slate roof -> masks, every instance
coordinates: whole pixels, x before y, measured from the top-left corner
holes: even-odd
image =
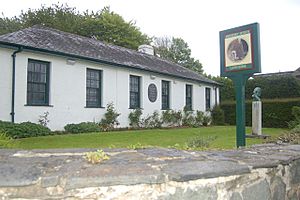
[[[160,58],[156,56],[149,55],[125,48],[104,43],[98,40],[77,35],[42,26],[40,25],[37,25],[11,33],[0,36],[0,44],[19,47],[26,49],[58,54],[83,59],[93,60],[94,61],[103,63],[116,65],[122,67],[127,67],[146,71],[159,73],[200,82],[202,82],[219,85],[220,84],[179,65]]]

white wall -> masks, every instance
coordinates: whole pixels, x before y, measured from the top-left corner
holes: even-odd
[[[170,108],[176,110],[183,109],[185,102],[185,84],[193,84],[193,109],[205,111],[205,87],[211,87],[211,106],[215,105],[213,85],[206,85],[202,83],[190,82],[180,79],[143,71],[99,64],[80,60],[76,60],[76,65],[67,65],[66,59],[68,58],[24,51],[16,55],[16,83],[15,122],[29,121],[37,123],[40,115],[48,110],[50,120],[49,127],[54,130],[59,130],[69,123],[77,123],[87,121],[92,121],[99,122],[105,112],[105,108],[85,108],[86,96],[85,92],[86,88],[86,69],[90,68],[103,70],[102,105],[105,107],[108,103],[113,102],[117,110],[121,114],[119,118],[120,126],[128,126],[128,114],[130,113],[129,104],[129,76],[134,75],[141,76],[141,106],[143,109],[144,116],[153,113],[154,110],[161,111],[161,81],[164,80],[170,81],[171,96],[170,103]],[[50,62],[50,106],[26,106],[27,80],[27,67],[28,59],[35,59]],[[8,49],[0,48],[0,113],[0,120],[10,121],[11,103],[11,76],[12,60],[11,55],[13,51]],[[151,103],[148,98],[148,86],[152,83],[156,84],[158,91],[158,96],[155,102]]]

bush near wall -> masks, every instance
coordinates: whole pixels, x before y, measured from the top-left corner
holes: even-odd
[[[96,123],[92,122],[80,122],[82,123],[74,124],[67,124],[64,128],[67,133],[76,133],[74,134],[81,133],[97,132],[101,131],[101,130],[100,126]]]
[[[292,121],[295,118],[292,114],[292,106],[300,106],[300,98],[291,98],[289,99],[266,99],[262,100],[262,123],[263,127],[267,127],[286,128],[288,127],[288,122]],[[235,116],[236,112],[236,108],[235,101],[227,101],[222,103],[221,102],[221,107],[224,111],[225,117],[225,123],[232,125],[236,125],[236,120]],[[246,125],[251,127],[252,119],[252,101],[246,101]]]
[[[39,124],[31,123],[32,122],[14,123],[4,121],[0,121],[0,129],[4,131],[6,134],[8,136],[15,139],[16,138],[22,138],[39,136],[43,136],[48,135],[51,133],[50,129]]]

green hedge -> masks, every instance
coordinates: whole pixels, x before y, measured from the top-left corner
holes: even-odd
[[[295,106],[300,106],[300,98],[294,98],[290,99],[269,99],[262,100],[262,123],[263,127],[267,127],[286,128],[288,127],[288,122],[292,121],[294,118],[292,114],[292,107]],[[221,107],[224,111],[225,117],[225,123],[232,125],[236,125],[235,116],[236,112],[235,107],[235,101],[229,101],[221,103]],[[246,101],[246,124],[247,126],[251,126],[252,120],[252,102],[250,101]]]
[[[101,131],[101,129],[99,125],[93,122],[81,122],[83,123],[75,124],[67,124],[64,128],[66,132],[71,133],[76,133],[74,134],[80,133],[97,132]]]
[[[3,130],[7,135],[8,136],[12,138],[22,138],[31,137],[48,135],[51,133],[50,129],[39,124],[31,123],[32,122],[14,123],[4,121],[0,121],[0,130]]]

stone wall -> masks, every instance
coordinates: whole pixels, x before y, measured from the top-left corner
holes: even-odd
[[[187,151],[181,151],[173,149],[162,149],[154,148],[134,150],[122,149],[105,149],[111,159],[95,165],[87,163],[83,156],[89,149],[45,150],[24,151],[14,150],[0,150],[0,199],[122,199],[174,199],[203,200],[208,199],[215,200],[300,200],[300,145],[266,145],[245,149],[226,151],[211,151],[207,152]]]

